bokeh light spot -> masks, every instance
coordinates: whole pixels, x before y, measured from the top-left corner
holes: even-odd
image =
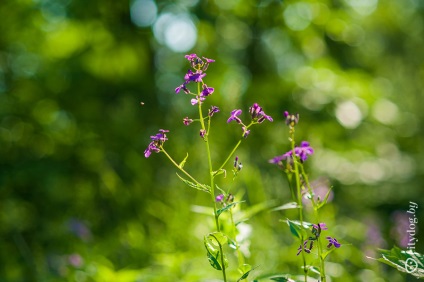
[[[384,124],[393,124],[398,118],[398,109],[397,105],[390,101],[385,99],[379,99],[375,104],[373,108],[373,115],[375,119]]]
[[[288,27],[293,30],[298,31],[303,30],[307,28],[311,22],[313,15],[311,7],[308,3],[299,2],[288,6],[284,12],[283,15],[285,21]]]
[[[359,108],[354,102],[350,101],[346,101],[337,105],[336,112],[336,117],[337,119],[341,125],[347,128],[353,128],[357,127],[360,123],[363,117],[361,112]]]
[[[134,24],[139,27],[146,27],[152,25],[156,19],[157,15],[157,7],[155,2],[151,0],[136,0],[131,4],[130,11],[131,15],[131,19]]]
[[[173,51],[178,52],[186,52],[193,48],[196,43],[197,39],[197,30],[192,20],[189,15],[185,14],[176,14],[166,13],[159,16],[153,27],[154,35],[156,39],[159,43],[164,44]]]

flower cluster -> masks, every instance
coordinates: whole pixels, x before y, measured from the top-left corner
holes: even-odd
[[[268,115],[266,115],[262,108],[256,103],[255,103],[249,108],[249,112],[251,115],[252,120],[251,124],[256,123],[261,123],[266,120],[265,119],[270,121],[271,122],[273,121],[272,117]],[[230,116],[227,121],[227,123],[231,123],[229,122],[234,121],[237,123],[242,125],[243,135],[244,139],[245,138],[250,134],[250,130],[248,130],[249,126],[246,126],[239,117],[241,115],[242,111],[241,109],[236,109],[231,112]]]
[[[300,146],[295,147],[294,150],[295,155],[299,158],[302,163],[306,161],[308,158],[308,156],[313,154],[314,152],[313,148],[308,144],[310,143],[306,141],[302,141]],[[293,150],[291,150],[280,156],[277,156],[268,161],[270,162],[268,163],[276,164],[282,166],[282,160],[286,160],[290,163],[294,162],[293,161]]]
[[[312,234],[315,235],[310,237],[301,244],[297,250],[297,255],[298,255],[303,251],[307,253],[310,253],[314,245],[314,242],[318,239],[321,234],[322,229],[323,230],[328,230],[325,223],[320,223],[316,224],[312,224]],[[328,236],[326,238],[329,242],[327,246],[328,249],[333,246],[338,249],[341,245],[337,240],[338,239]],[[308,248],[308,244],[309,242],[309,246]]]
[[[215,60],[203,57],[202,56],[203,60],[195,54],[191,54],[184,57],[191,63],[192,70],[189,69],[184,78],[185,82],[176,88],[175,91],[178,94],[182,90],[187,94],[191,94],[196,95],[197,98],[191,99],[191,104],[194,105],[201,103],[205,100],[207,96],[211,95],[214,91],[214,87],[208,87],[203,81],[203,79],[206,75],[206,71],[210,63],[215,62]],[[191,93],[187,86],[190,82],[201,83],[202,85],[202,90],[199,95]]]
[[[145,157],[148,158],[151,154],[153,152],[159,153],[165,141],[168,140],[165,133],[169,132],[169,130],[165,130],[161,129],[158,131],[160,132],[153,136],[150,136],[151,142],[148,146],[148,147],[144,152]]]
[[[234,196],[230,193],[229,193],[226,198],[224,194],[220,194],[215,198],[216,202],[221,203],[224,207],[234,202]]]

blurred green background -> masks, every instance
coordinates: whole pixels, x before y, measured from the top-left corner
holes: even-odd
[[[185,186],[175,175],[176,170],[162,153],[144,159],[143,152],[159,128],[170,129],[165,147],[179,161],[189,153],[186,169],[207,182],[206,156],[196,123],[186,128],[181,121],[186,115],[195,119],[196,111],[185,94],[175,94],[174,89],[181,84],[189,65],[183,55],[191,53],[215,59],[204,81],[216,91],[205,103],[220,106],[221,112],[213,119],[212,150],[217,166],[237,141],[241,131],[238,125],[225,123],[232,109],[239,108],[245,112],[256,101],[275,119],[254,128],[237,153],[244,166],[237,180],[218,178],[218,186],[233,191],[242,201],[241,210],[257,205],[281,205],[291,200],[284,174],[267,161],[289,149],[283,111],[298,112],[301,116],[297,131],[298,142],[308,139],[316,152],[307,165],[311,181],[334,189],[334,198],[321,214],[333,235],[346,245],[329,256],[328,272],[332,281],[416,281],[367,258],[375,255],[376,248],[391,248],[393,244],[406,247],[409,201],[417,202],[419,225],[424,223],[424,149],[422,96],[424,87],[424,2],[419,0],[323,0],[319,1],[187,0],[84,1],[68,0],[1,0],[0,9],[0,281],[220,281],[221,274],[209,266],[203,245],[203,236],[214,228],[211,218],[198,212],[200,206],[210,205],[208,196]],[[271,212],[264,210],[246,222],[250,252],[247,262],[258,267],[249,278],[268,273],[301,273],[300,258],[295,256],[298,245],[281,219],[296,216],[289,212]],[[424,251],[424,231],[418,230],[417,251]],[[233,257],[229,272],[236,273]]]

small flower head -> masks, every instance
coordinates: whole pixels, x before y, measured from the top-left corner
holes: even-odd
[[[287,111],[285,111],[284,114],[286,121],[285,120],[286,125],[293,127],[299,122],[299,114],[291,114]]]
[[[214,92],[214,88],[210,87],[209,87],[205,84],[204,83],[202,87],[203,89],[200,95],[201,97],[205,97],[210,95]]]
[[[204,139],[206,134],[206,130],[202,129],[201,129],[199,134],[202,139]]]
[[[224,195],[222,194],[219,195],[215,197],[217,198],[215,198],[216,202],[222,202],[224,198]]]
[[[189,119],[188,117],[185,117],[183,120],[184,125],[188,126],[189,125],[193,122],[193,119]]]
[[[259,123],[261,123],[266,119],[272,122],[273,120],[271,116],[265,114],[262,108],[256,103],[254,103],[249,109],[249,113],[251,114],[252,120],[256,120]]]
[[[188,94],[191,92],[187,89],[186,84],[187,86],[187,84],[186,82],[176,88],[175,91],[177,95],[182,89],[186,94]]]
[[[302,245],[300,245],[297,251],[297,256],[303,251],[307,252],[305,253],[310,253],[313,247],[313,241],[309,240],[305,240]],[[307,245],[309,241],[310,243],[309,248],[307,248]]]
[[[303,162],[307,160],[308,156],[313,154],[314,152],[313,148],[309,146],[309,142],[305,141],[302,141],[300,147],[296,147],[295,149],[295,153],[300,159]]]
[[[198,98],[195,98],[191,99],[191,103],[192,105],[196,105],[200,102],[201,104],[206,98],[198,96],[195,96]]]
[[[242,112],[242,110],[238,109],[236,109],[232,111],[230,117],[227,121],[227,123],[229,123],[234,120],[238,123],[242,123],[241,119],[238,117]]]
[[[244,126],[242,127],[243,131],[243,137],[246,138],[247,138],[250,133],[250,130],[247,130],[247,127]]]
[[[159,153],[161,150],[162,146],[165,142],[167,140],[166,133],[170,131],[161,129],[158,131],[160,132],[155,135],[150,137],[152,141],[148,146],[148,147],[144,152],[145,157],[148,158],[151,154],[153,152]]]
[[[220,111],[218,107],[216,106],[212,106],[208,113],[208,114],[211,118],[214,114],[214,113],[218,113]]]
[[[327,246],[327,248],[332,248],[330,247],[334,245],[336,248],[340,248],[341,244],[337,241],[337,239],[329,236],[325,238],[329,241],[329,242]]]
[[[313,229],[318,230],[328,230],[328,229],[325,223],[319,223],[317,224],[313,224]]]

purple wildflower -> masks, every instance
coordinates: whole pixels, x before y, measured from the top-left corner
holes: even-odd
[[[261,107],[256,103],[254,103],[249,109],[249,113],[250,113],[253,120],[257,120],[258,123],[262,123],[265,119],[269,120],[271,122],[273,121],[272,117],[265,114]]]
[[[274,158],[269,160],[268,162],[274,164],[278,164],[276,165],[282,166],[282,161],[291,158],[292,154],[292,151],[289,151],[282,155],[274,157]]]
[[[214,114],[214,113],[218,113],[220,111],[218,107],[216,106],[212,106],[208,113],[208,114],[211,118]]]
[[[148,147],[144,152],[145,157],[148,158],[151,154],[153,152],[159,153],[161,149],[162,146],[166,140],[168,140],[165,133],[169,132],[169,130],[165,130],[161,129],[158,131],[160,132],[155,135],[150,137],[152,141],[148,146]]]
[[[214,92],[214,88],[213,87],[209,87],[205,84],[204,83],[202,87],[203,89],[200,95],[200,96],[205,97],[210,95]]]
[[[313,241],[311,240],[305,240],[302,245],[300,245],[298,249],[297,256],[303,251],[307,252],[305,253],[310,253],[313,247]],[[310,244],[308,249],[307,247],[308,241]]]
[[[184,83],[176,88],[175,91],[177,95],[182,89],[186,94],[188,94],[191,92],[187,89],[186,84],[187,86],[187,82]]]
[[[217,198],[215,198],[216,202],[222,202],[224,198],[224,195],[222,194],[219,195],[215,197]]]
[[[327,248],[332,248],[330,247],[334,245],[337,249],[338,248],[342,245],[336,240],[338,239],[329,236],[325,238],[329,241],[329,245],[328,243]]]
[[[227,123],[229,123],[234,120],[238,123],[242,123],[241,119],[238,117],[242,112],[242,110],[238,109],[236,109],[232,111],[231,114],[230,118],[227,121]]]
[[[196,96],[199,98],[195,98],[191,99],[191,104],[194,105],[198,104],[200,100],[200,104],[201,103],[206,99],[204,97],[200,97]]]
[[[201,57],[208,63],[216,62],[215,61],[214,59],[210,59],[205,57]]]
[[[184,78],[187,84],[188,83],[191,81],[196,82],[202,82],[203,77],[207,76],[206,75],[206,73],[204,73],[200,70],[193,73],[193,71],[189,70],[188,71]]]
[[[233,165],[235,169],[237,167],[238,161],[239,160],[238,156],[235,157],[234,165]]]
[[[314,152],[313,148],[309,146],[309,142],[305,141],[302,141],[300,147],[296,147],[295,150],[295,154],[300,158],[302,162],[306,161],[308,157],[308,155],[312,155]]]
[[[194,52],[193,54],[185,55],[185,58],[189,61],[191,61],[195,59],[196,57],[197,59],[197,56]]]
[[[184,125],[188,126],[190,124],[193,122],[193,119],[189,119],[188,117],[185,117],[183,120]]]
[[[313,224],[313,228],[317,230],[328,230],[328,228],[327,228],[325,223],[320,223],[316,224]]]

